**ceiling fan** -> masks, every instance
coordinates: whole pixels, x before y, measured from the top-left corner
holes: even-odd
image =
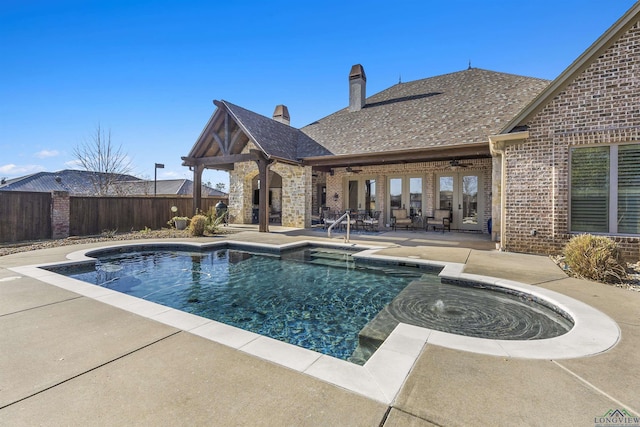
[[[456,159],[454,159],[450,161],[450,166],[453,168],[465,168],[470,165],[466,164],[460,163],[460,161]]]
[[[361,169],[353,169],[353,168],[349,166],[344,170],[348,173],[354,173],[356,174],[361,172],[363,170]]]

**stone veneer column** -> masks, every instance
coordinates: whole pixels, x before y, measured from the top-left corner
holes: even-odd
[[[282,205],[281,218],[283,226],[292,227],[306,228],[311,226],[311,192],[312,178],[311,167],[303,167],[279,163],[272,166],[271,170],[280,175],[282,182]]]
[[[52,191],[52,203],[51,216],[52,236],[53,239],[60,239],[69,237],[70,233],[70,197],[68,192],[64,191]]]

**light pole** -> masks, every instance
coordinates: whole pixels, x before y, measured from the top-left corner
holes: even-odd
[[[154,172],[154,198],[157,194],[157,169],[160,168],[162,168],[161,169],[165,167],[164,164],[159,163],[155,163]]]

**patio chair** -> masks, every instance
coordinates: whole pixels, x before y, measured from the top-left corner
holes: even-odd
[[[434,231],[441,228],[444,234],[445,227],[450,232],[450,218],[451,212],[447,209],[436,209],[433,216],[427,217],[426,231],[428,231],[429,227],[433,227]]]
[[[348,223],[351,229],[355,229],[356,227],[357,213],[350,211],[349,214],[349,221],[347,221],[347,217],[346,217],[341,221],[340,226],[341,228],[346,229]],[[344,215],[344,213],[343,212],[340,216]]]
[[[405,227],[408,231],[409,227],[413,228],[413,222],[406,209],[392,209],[391,218],[391,225],[394,231],[396,231],[397,227]]]
[[[324,230],[325,229],[327,229],[336,222],[339,217],[339,214],[335,212],[327,211],[324,216],[323,221]]]
[[[281,212],[271,212],[269,216],[269,220],[270,222],[274,222],[276,223],[281,222]]]
[[[366,217],[362,221],[364,230],[375,231],[377,231],[379,226],[379,219],[381,212],[382,211],[374,211],[371,216]]]

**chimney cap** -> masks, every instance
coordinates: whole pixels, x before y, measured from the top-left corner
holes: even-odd
[[[274,120],[287,125],[290,125],[290,117],[288,109],[285,105],[280,104],[275,107],[272,118]]]
[[[363,66],[360,64],[355,64],[357,65],[353,65],[350,71],[349,76],[349,80],[353,80],[355,79],[362,78],[365,82],[366,80],[366,75]]]

